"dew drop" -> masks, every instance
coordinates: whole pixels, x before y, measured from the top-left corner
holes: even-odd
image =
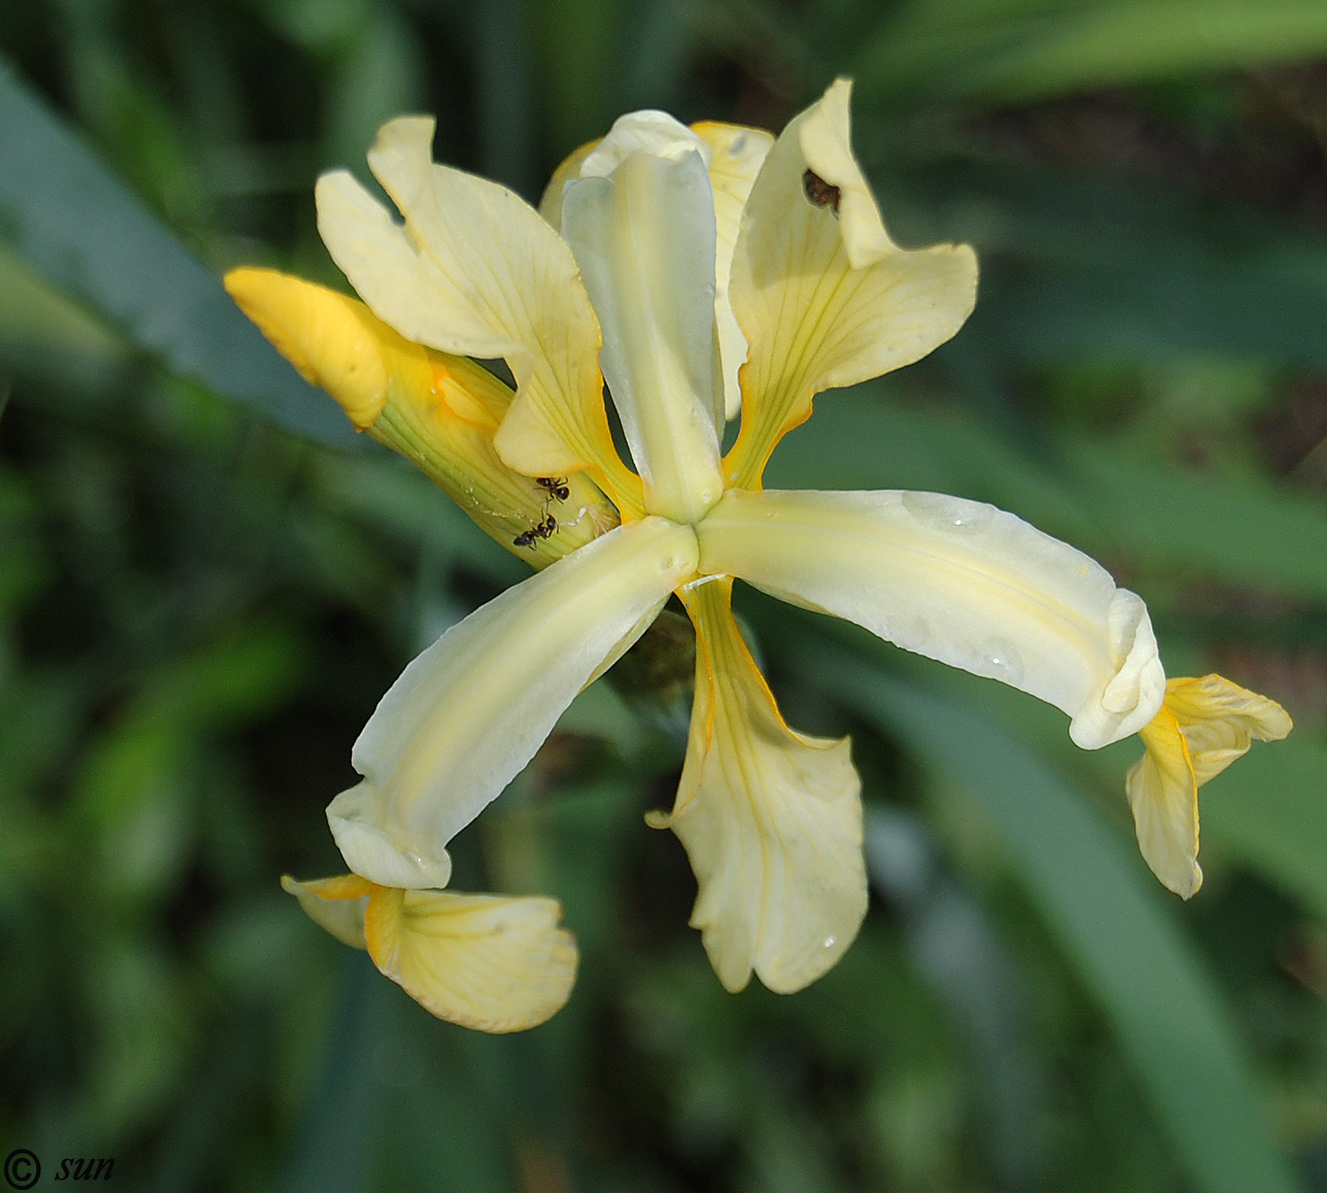
[[[837,942],[837,938],[831,934],[823,941],[823,947],[827,949],[834,947]]]
[[[982,654],[989,676],[1016,687],[1022,683],[1024,671],[1022,657],[1017,647],[1012,643],[1004,639],[991,639],[982,649]]]
[[[919,522],[964,534],[975,534],[984,529],[990,522],[995,512],[994,507],[984,503],[970,501],[942,494],[910,491],[903,494],[902,504]]]

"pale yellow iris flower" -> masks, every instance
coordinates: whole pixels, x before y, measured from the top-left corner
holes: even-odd
[[[859,786],[847,742],[807,737],[788,729],[731,615],[734,577],[794,604],[846,618],[907,649],[1022,689],[1065,711],[1072,740],[1091,750],[1141,731],[1148,753],[1127,783],[1144,857],[1165,884],[1187,897],[1198,886],[1196,788],[1257,738],[1283,737],[1290,723],[1278,706],[1216,678],[1166,682],[1145,604],[1087,556],[990,505],[932,493],[763,491],[760,476],[781,436],[810,416],[813,394],[866,380],[919,359],[956,333],[973,306],[978,269],[966,245],[904,251],[891,241],[849,144],[849,83],[839,80],[776,139],[759,130],[709,123],[686,127],[659,111],[630,114],[559,168],[537,213],[507,189],[431,161],[432,119],[404,116],[383,126],[368,161],[403,222],[343,170],[317,183],[319,228],[333,258],[368,305],[271,271],[239,269],[226,278],[235,299],[304,374],[334,394],[357,425],[416,461],[500,542],[541,570],[448,630],[404,670],[355,742],[352,762],[364,779],[328,806],[330,827],[353,876],[287,886],[338,937],[368,948],[377,964],[438,1015],[498,1031],[542,1021],[568,996],[576,954],[549,901],[449,894],[449,844],[530,760],[576,694],[620,657],[676,593],[697,628],[696,694],[677,803],[650,823],[672,828],[686,847],[700,888],[692,917],[723,986],[741,990],[753,971],[774,991],[797,991],[827,971],[853,940],[867,907]],[[603,401],[606,380],[635,470],[616,453]],[[469,359],[504,358],[516,381],[515,393]],[[721,453],[725,420],[741,414],[735,445]]]

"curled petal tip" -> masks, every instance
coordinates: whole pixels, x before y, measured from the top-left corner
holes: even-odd
[[[346,944],[367,950],[377,968],[435,1016],[473,1029],[496,1033],[519,1031],[542,1024],[566,1004],[574,984],[579,959],[574,937],[560,926],[561,909],[555,900],[539,897],[516,898],[432,890],[403,890],[374,884],[356,874],[302,882],[284,875],[282,885],[314,920]]]
[[[334,838],[344,858],[354,871],[373,875],[373,881],[379,885],[404,888],[443,888],[451,878],[451,860],[445,849],[439,848],[433,856],[422,853],[415,847],[417,837],[405,835],[380,822],[382,797],[375,783],[367,779],[337,796],[327,807],[326,814]]]

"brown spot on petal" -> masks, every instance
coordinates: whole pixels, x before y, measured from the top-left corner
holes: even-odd
[[[804,191],[808,200],[817,207],[831,207],[835,215],[839,213],[840,197],[840,188],[830,184],[809,168],[803,174]]]

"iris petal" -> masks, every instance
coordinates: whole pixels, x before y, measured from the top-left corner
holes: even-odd
[[[615,455],[604,409],[598,361],[599,329],[567,244],[519,197],[497,184],[431,162],[432,117],[401,117],[384,125],[369,156],[371,168],[406,219],[403,227],[345,170],[321,176],[316,190],[320,231],[333,258],[375,313],[409,340],[457,355],[506,359],[518,383],[517,396],[497,434],[497,450],[510,467],[531,476],[565,474],[589,467],[618,504],[631,507],[638,484]]]
[[[714,198],[702,154],[709,147],[686,128],[659,113],[638,113],[622,119],[582,165],[582,177],[567,184],[562,207],[563,234],[572,248],[604,330],[603,369],[645,491],[646,509],[678,521],[695,521],[720,496],[723,486],[719,463],[718,427],[722,422],[722,379],[716,374]]]
[[[1199,678],[1176,678],[1168,681],[1164,706],[1140,734],[1146,748],[1144,758],[1128,773],[1126,787],[1141,853],[1161,883],[1187,900],[1201,887],[1202,872],[1197,862],[1199,833],[1198,788],[1248,751],[1254,738],[1265,741],[1284,739],[1293,726],[1281,705],[1215,674]]]
[[[504,897],[429,890],[398,890],[379,887],[370,899],[365,918],[367,949],[376,966],[436,1017],[493,1034],[524,1030],[544,1022],[566,1004],[575,980],[578,956],[572,935],[559,927],[560,907],[553,899],[537,897]]]
[[[327,811],[330,825],[349,868],[381,885],[408,888],[445,887],[451,872],[445,845],[488,804],[528,762],[571,700],[632,633],[643,631],[645,615],[694,572],[698,552],[693,531],[655,517],[609,532],[494,599],[456,625],[414,660],[383,698],[355,744],[351,760],[364,781],[333,799]]]
[[[722,984],[732,992],[745,987],[753,969],[768,988],[785,994],[801,989],[835,965],[855,937],[867,907],[859,779],[849,757],[849,741],[807,737],[788,729],[734,622],[729,604],[731,580],[719,580],[692,586],[682,594],[698,632],[697,681],[687,755],[675,806],[670,816],[651,814],[651,825],[672,828],[686,848],[700,888],[690,923],[702,931],[704,944]]]
[[[545,1022],[566,1003],[575,980],[578,958],[574,937],[559,926],[561,909],[554,900],[538,897],[512,897],[384,888],[353,874],[301,883],[285,875],[282,888],[296,897],[308,915],[344,943],[368,951],[376,966],[435,1016],[471,1028],[496,1033],[523,1030]]]
[[[698,528],[703,574],[732,574],[782,599],[848,619],[909,650],[1011,685],[1056,705],[1071,717],[1070,736],[1083,748],[1097,748],[1135,732],[1150,721],[1160,706],[1165,681],[1145,605],[1135,594],[1116,587],[1109,574],[1086,555],[993,506],[938,494],[898,491],[857,492],[773,491],[758,493],[731,490]]]
[[[739,371],[746,358],[747,343],[733,311],[729,292],[733,258],[743,211],[758,173],[774,142],[774,137],[765,130],[716,122],[701,122],[691,126],[693,132],[711,146],[712,156],[708,173],[713,190],[716,219],[716,326],[720,351],[725,417],[729,421],[739,414],[741,403]]]
[[[765,160],[745,208],[733,259],[730,294],[736,317],[750,347],[741,378],[743,416],[740,434],[726,465],[731,483],[755,488],[769,455],[783,434],[809,416],[814,393],[853,384],[916,361],[955,334],[973,308],[977,274],[975,258],[968,246],[944,245],[917,251],[902,251],[886,235],[875,200],[850,150],[848,113],[849,83],[840,79],[818,103],[790,121]]]
[[[732,260],[744,207],[759,171],[775,139],[767,130],[706,120],[689,127],[710,149],[708,172],[713,194],[716,223],[715,286],[715,316],[720,355],[725,421],[735,418],[741,406],[738,372],[746,357],[747,344],[732,309],[729,293]],[[580,146],[559,165],[540,199],[539,212],[553,227],[561,231],[564,196],[567,184],[581,177],[583,164],[601,143],[598,139]]]
[[[295,897],[306,914],[317,924],[343,943],[358,949],[367,948],[364,932],[364,917],[374,885],[355,873],[335,877],[298,882],[287,874],[280,879],[283,890]]]

